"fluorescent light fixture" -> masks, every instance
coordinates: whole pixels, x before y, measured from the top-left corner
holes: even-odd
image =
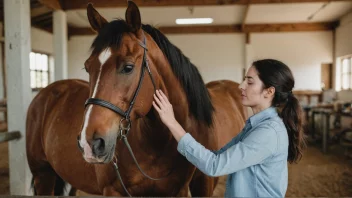
[[[213,19],[211,18],[183,18],[179,19],[176,19],[176,24],[180,24],[178,25],[185,24],[209,24],[213,22]]]

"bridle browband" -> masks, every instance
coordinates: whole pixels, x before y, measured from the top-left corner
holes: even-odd
[[[155,178],[151,177],[144,172],[139,165],[128,142],[127,137],[131,127],[130,113],[131,113],[133,107],[139,92],[141,88],[145,73],[146,69],[148,72],[154,87],[154,93],[156,90],[156,85],[149,66],[146,53],[148,50],[146,44],[146,38],[142,30],[143,36],[143,42],[138,40],[138,44],[144,49],[142,68],[140,77],[138,85],[136,91],[135,91],[129,107],[125,112],[120,108],[109,102],[101,99],[95,98],[89,98],[85,103],[85,107],[91,104],[94,105],[98,105],[107,108],[123,117],[120,121],[118,139],[123,140],[137,167],[142,174],[146,177],[152,180],[160,180],[166,178],[173,172],[173,168],[164,178]],[[128,191],[124,184],[121,176],[119,170],[118,164],[118,160],[116,156],[114,156],[113,165],[121,184],[127,195],[131,197],[131,195]],[[128,122],[125,125],[124,122]]]

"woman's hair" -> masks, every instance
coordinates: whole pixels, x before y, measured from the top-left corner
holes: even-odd
[[[265,59],[263,60],[254,61],[253,65],[256,69],[259,77],[263,83],[265,88],[274,87],[275,89],[275,95],[272,102],[272,106],[279,107],[277,108],[281,109],[280,115],[286,127],[289,139],[288,160],[290,163],[297,162],[301,159],[302,155],[303,148],[305,147],[305,141],[303,127],[303,120],[302,116],[303,114],[299,102],[292,92],[295,83],[294,78],[291,71],[288,66],[281,62],[276,60],[270,59]]]

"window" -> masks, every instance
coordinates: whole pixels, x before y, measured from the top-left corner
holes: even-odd
[[[46,87],[48,85],[49,81],[49,56],[46,54],[31,52],[30,55],[30,74],[31,88],[34,90]]]
[[[341,80],[342,90],[345,90],[352,89],[352,56],[348,57],[346,57],[341,59]]]

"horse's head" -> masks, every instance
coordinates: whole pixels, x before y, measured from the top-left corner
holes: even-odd
[[[85,161],[92,163],[107,163],[111,161],[114,156],[116,141],[119,135],[120,124],[123,127],[129,127],[129,121],[146,115],[152,107],[153,95],[154,91],[157,87],[158,77],[157,73],[153,65],[152,61],[148,61],[147,52],[147,46],[151,48],[152,38],[144,33],[142,29],[141,19],[139,9],[133,2],[129,1],[126,13],[126,21],[120,20],[115,20],[109,23],[89,4],[87,10],[88,18],[91,26],[98,34],[93,43],[91,56],[85,61],[85,69],[89,73],[90,97],[87,101],[85,115],[82,130],[78,138],[78,144],[84,154]]]
[[[166,93],[174,107],[176,118],[186,126],[190,118],[208,125],[212,125],[212,118],[213,108],[208,91],[198,70],[182,52],[175,46],[157,29],[149,25],[142,25],[139,9],[133,2],[128,1],[128,7],[126,11],[126,20],[114,20],[109,23],[89,4],[87,10],[88,18],[91,26],[98,34],[92,45],[92,53],[84,65],[89,74],[90,96],[86,103],[86,108],[82,130],[78,138],[78,144],[84,154],[85,160],[92,163],[109,163],[114,156],[117,139],[121,135],[119,128],[128,128],[129,121],[146,116],[151,111],[154,91],[159,88]],[[134,132],[146,131],[142,128],[137,128]],[[164,133],[157,136],[172,136]]]

